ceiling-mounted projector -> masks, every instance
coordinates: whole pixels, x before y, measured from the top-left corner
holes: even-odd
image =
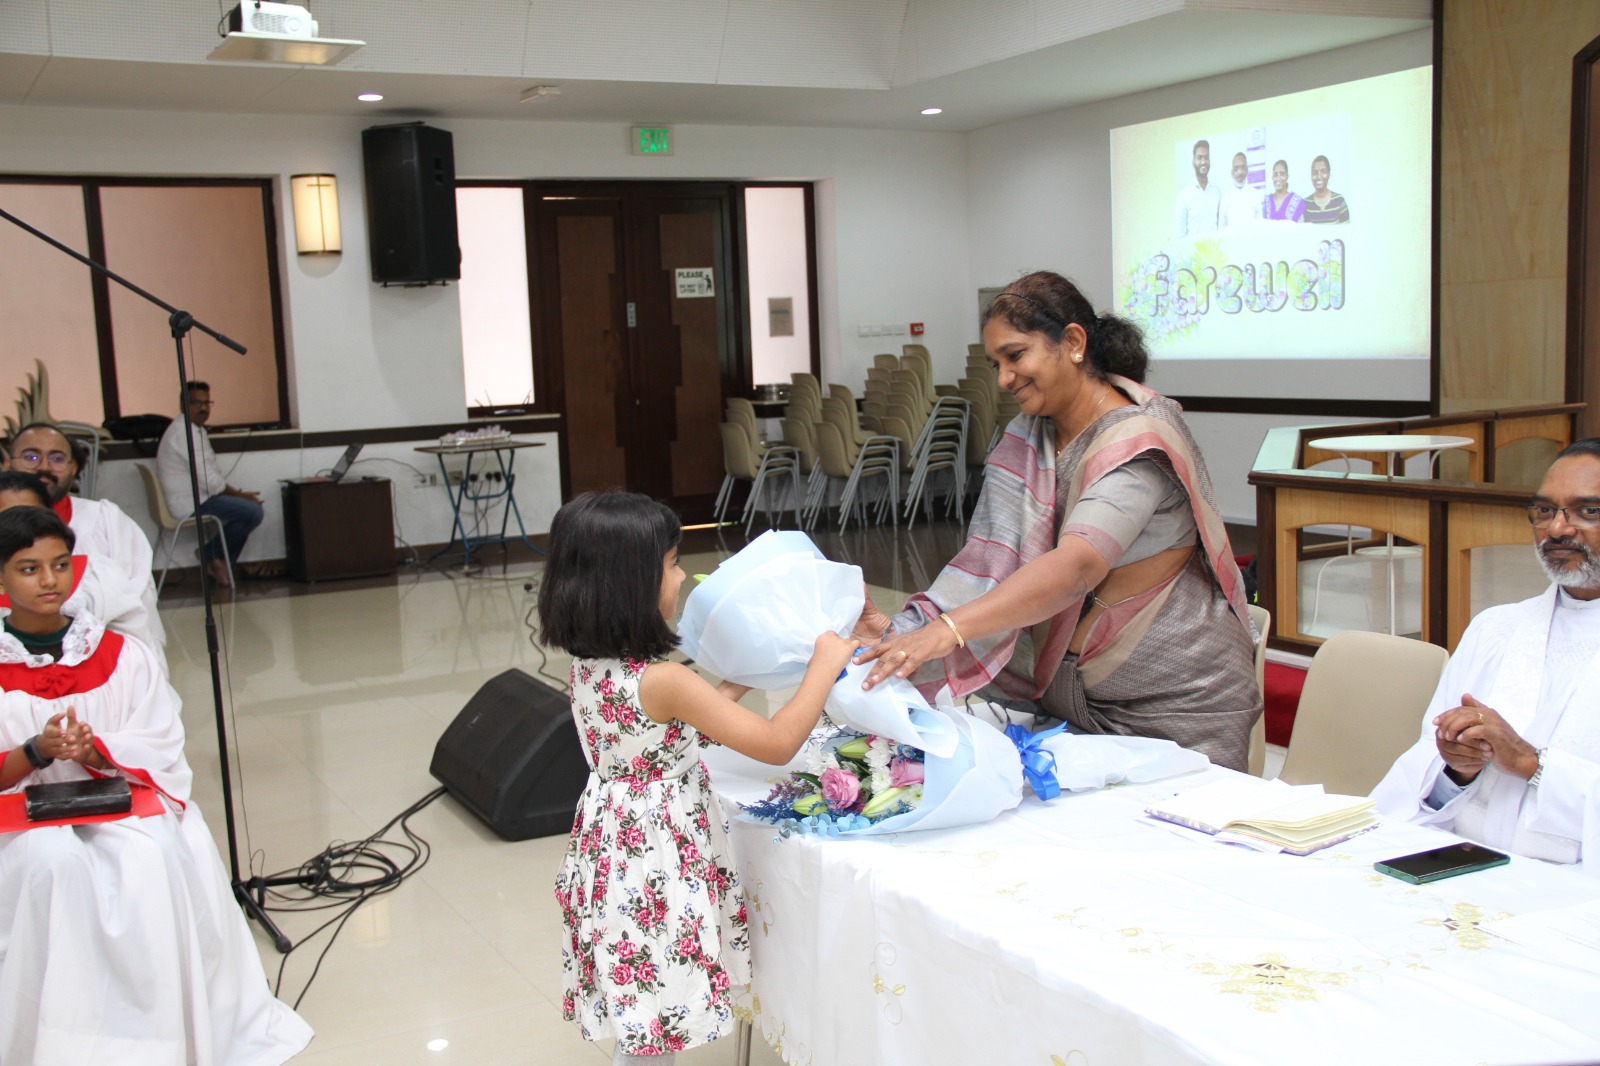
[[[317,65],[335,64],[364,45],[364,41],[318,38],[318,24],[306,7],[264,0],[245,0],[232,9],[227,16],[228,34],[210,54],[209,59]]]

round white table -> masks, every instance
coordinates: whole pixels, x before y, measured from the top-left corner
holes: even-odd
[[[1410,452],[1428,453],[1430,477],[1439,454],[1444,451],[1469,447],[1475,443],[1474,438],[1446,435],[1408,434],[1367,434],[1321,438],[1307,442],[1309,447],[1339,453],[1346,463],[1346,472],[1350,474],[1350,455],[1355,454],[1381,454],[1385,455],[1384,476],[1393,480],[1394,456]],[[1389,633],[1396,634],[1395,549],[1392,532],[1385,531],[1385,552],[1387,572]],[[1318,572],[1318,599],[1320,599],[1321,571]],[[1351,550],[1350,555],[1360,554]]]

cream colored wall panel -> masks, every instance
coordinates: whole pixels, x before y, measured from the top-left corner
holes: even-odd
[[[1439,78],[1442,101],[1440,211],[1440,371],[1442,408],[1447,411],[1525,403],[1559,402],[1564,399],[1565,321],[1571,73],[1572,56],[1600,34],[1600,4],[1567,0],[1449,0],[1443,7],[1443,56]]]
[[[1441,332],[1440,359],[1441,391],[1446,412],[1558,403],[1564,400],[1565,278],[1491,281],[1442,287],[1440,296]]]

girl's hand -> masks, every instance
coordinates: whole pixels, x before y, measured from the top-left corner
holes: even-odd
[[[69,729],[66,712],[49,717],[45,726],[38,735],[35,746],[40,754],[48,758],[69,760],[73,758],[76,747],[73,734]]]
[[[942,658],[957,648],[955,636],[948,626],[936,621],[911,632],[895,636],[875,646],[864,649],[857,655],[857,662],[878,661],[861,686],[867,691],[892,676],[906,679],[926,662]]]
[[[849,665],[854,654],[860,643],[857,639],[841,637],[829,630],[819,635],[814,646],[814,652],[811,662],[813,667],[825,668],[831,678],[840,673]]]

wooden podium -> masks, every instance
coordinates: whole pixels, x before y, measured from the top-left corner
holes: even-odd
[[[396,571],[391,483],[382,477],[336,482],[324,479],[302,479],[282,482],[282,492],[287,572],[291,578],[304,582],[390,574]]]

